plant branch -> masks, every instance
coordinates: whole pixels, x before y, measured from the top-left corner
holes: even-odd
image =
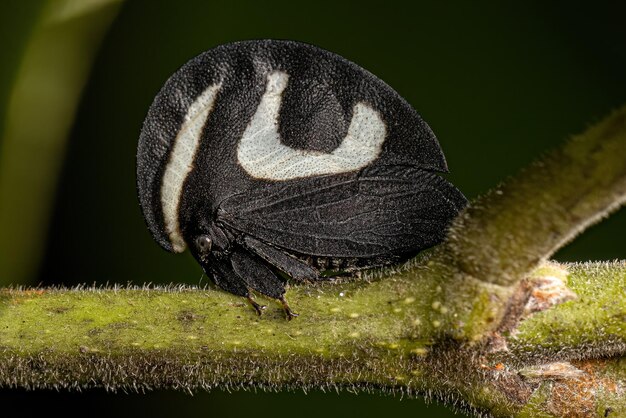
[[[466,211],[455,221],[446,245],[449,256],[446,262],[451,263],[464,274],[501,285],[512,285],[526,276],[544,260],[586,228],[620,206],[626,200],[626,106],[622,108],[582,134],[574,137],[561,148],[547,154],[517,175],[472,203]]]
[[[581,296],[576,300],[529,317],[505,339],[509,349],[436,341],[428,328],[415,323],[417,318],[426,315],[434,307],[405,297],[406,279],[383,280],[368,284],[354,282],[291,289],[288,297],[304,314],[292,322],[285,321],[279,306],[274,306],[260,319],[240,299],[216,290],[185,288],[51,289],[3,290],[0,301],[0,385],[33,388],[85,388],[102,386],[112,390],[142,390],[154,388],[200,389],[260,387],[270,389],[297,388],[343,388],[400,392],[412,395],[429,394],[463,403],[471,408],[506,417],[538,403],[533,394],[537,388],[559,381],[570,386],[587,375],[586,386],[608,389],[594,397],[593,403],[626,412],[625,398],[616,396],[626,391],[626,372],[624,357],[603,360],[602,345],[610,334],[615,353],[623,355],[626,342],[626,296],[622,293],[617,300],[614,290],[626,287],[626,264],[582,264],[572,267],[569,284]],[[567,266],[547,266],[542,274],[553,275]],[[433,279],[426,274],[411,279],[423,283]],[[548,393],[541,402],[556,409]],[[579,323],[587,324],[582,334]]]
[[[584,229],[620,206],[626,199],[626,105],[582,134],[575,136],[561,148],[548,153],[515,176],[471,203],[454,221],[446,241],[435,250],[435,254],[429,261],[433,273],[441,278],[442,294],[435,300],[453,307],[452,315],[443,316],[434,310],[429,319],[441,323],[440,335],[468,341],[481,341],[500,326],[512,312],[510,302],[519,289],[519,283],[530,275],[537,266]]]

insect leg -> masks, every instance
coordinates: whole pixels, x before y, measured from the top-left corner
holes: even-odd
[[[314,281],[319,279],[319,271],[302,261],[283,252],[278,249],[249,236],[244,236],[244,243],[245,247],[272,265],[292,278],[299,281]]]
[[[247,298],[247,300],[250,304],[255,310],[258,316],[261,316],[263,311],[264,309],[265,311],[266,307],[267,306],[258,304],[251,296],[252,295],[248,295]]]
[[[226,262],[216,260],[212,260],[210,271],[214,282],[220,288],[235,295],[245,297],[250,304],[259,316],[266,307],[259,304],[251,297],[247,282],[234,272],[231,266]]]
[[[289,320],[297,315],[289,307],[284,297],[285,289],[285,283],[277,277],[268,266],[267,266],[257,257],[242,249],[237,249],[231,255],[231,261],[234,272],[247,283],[250,288],[262,294],[280,301]]]

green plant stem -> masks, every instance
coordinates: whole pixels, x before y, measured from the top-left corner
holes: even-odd
[[[452,315],[441,316],[434,311],[430,321],[441,321],[441,335],[467,341],[481,341],[501,325],[511,308],[510,301],[519,290],[519,283],[529,276],[538,265],[584,229],[619,207],[626,199],[626,105],[586,131],[572,138],[561,148],[548,153],[515,176],[471,203],[455,220],[443,245],[436,249],[435,254],[429,261],[429,266],[441,279],[442,294],[435,300],[452,307]]]
[[[446,252],[446,264],[453,263],[454,267],[465,275],[500,285],[510,286],[530,274],[535,267],[586,228],[620,206],[626,198],[626,106],[621,108],[583,134],[575,136],[562,147],[547,154],[517,175],[472,203],[462,216],[458,217],[449,235]]]
[[[1,386],[76,388],[103,387],[115,390],[140,390],[152,388],[206,389],[214,387],[315,388],[341,387],[356,390],[384,390],[416,395],[427,393],[464,403],[469,407],[504,417],[532,407],[557,408],[549,390],[540,403],[533,395],[537,388],[558,381],[565,385],[566,378],[543,370],[553,363],[568,364],[571,379],[593,374],[587,385],[612,389],[607,392],[598,390],[593,403],[626,413],[626,399],[612,396],[626,391],[626,362],[623,357],[626,344],[626,294],[616,295],[615,289],[626,289],[626,264],[583,264],[572,267],[569,282],[580,298],[527,318],[505,339],[511,348],[495,350],[479,343],[467,347],[453,341],[439,342],[434,326],[420,322],[435,308],[412,294],[416,284],[430,287],[427,281],[437,280],[425,270],[367,284],[354,282],[311,287],[294,287],[287,293],[290,300],[303,314],[291,322],[284,321],[282,310],[273,303],[260,318],[241,299],[216,290],[183,288],[151,289],[51,289],[3,290],[0,301],[0,382]],[[603,359],[602,347],[609,339],[621,356],[604,360],[592,371],[593,359]],[[586,363],[572,361],[582,353]],[[571,354],[563,356],[564,346]],[[588,327],[581,333],[581,322]]]

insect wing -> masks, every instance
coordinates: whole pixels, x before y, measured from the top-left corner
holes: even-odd
[[[218,211],[218,220],[237,230],[279,247],[303,254],[332,257],[357,257],[396,256],[417,251],[435,245],[443,239],[448,225],[466,203],[465,197],[451,184],[436,174],[427,171],[401,166],[366,169],[359,173],[309,178],[279,183],[271,183],[231,197],[222,202]]]

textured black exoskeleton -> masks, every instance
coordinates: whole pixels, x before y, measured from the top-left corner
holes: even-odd
[[[261,308],[249,297],[252,290],[281,301],[289,317],[293,315],[284,299],[285,283],[278,270],[297,281],[317,281],[322,270],[352,270],[398,262],[441,241],[451,220],[467,202],[462,193],[436,173],[448,171],[445,158],[434,134],[413,108],[382,80],[344,58],[313,46],[290,41],[264,40],[224,44],[192,59],[171,76],[153,102],[143,126],[137,152],[137,184],[140,203],[150,232],[163,248],[180,253],[188,246],[205,271],[221,289],[248,298],[259,313]]]

